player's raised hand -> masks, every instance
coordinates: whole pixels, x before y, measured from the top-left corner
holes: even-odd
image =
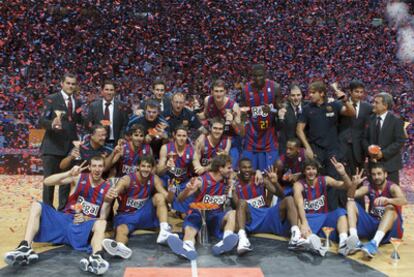
[[[337,172],[341,175],[346,175],[346,173],[345,168],[343,164],[337,161],[335,157],[332,157],[330,160],[331,162],[334,166]]]
[[[76,164],[70,171],[70,175],[74,177],[77,176],[86,169],[88,168],[87,164],[86,166],[84,165],[88,162],[86,160],[82,162],[81,165],[77,166]]]
[[[366,175],[365,177],[363,177],[364,169],[359,170],[359,168],[356,168],[356,174],[352,176],[352,181],[354,185],[358,185],[365,181],[367,179]]]
[[[265,169],[265,172],[269,179],[271,183],[277,183],[278,179],[277,170],[274,166],[270,166],[266,171]]]

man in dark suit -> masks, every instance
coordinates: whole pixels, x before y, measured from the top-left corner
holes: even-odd
[[[171,112],[171,99],[170,97],[166,95],[166,85],[163,79],[159,78],[156,78],[152,85],[152,94],[151,98],[144,100],[141,101],[139,109],[133,112],[138,116],[143,116],[145,110],[146,102],[150,100],[154,100],[159,103],[160,111],[161,115],[163,113],[167,113],[167,114]]]
[[[302,111],[305,104],[302,100],[303,96],[300,88],[298,84],[293,83],[289,89],[288,101],[285,106],[279,110],[278,114],[277,125],[276,125],[279,132],[278,136],[279,148],[279,155],[285,154],[287,141],[292,138],[296,138],[296,130],[298,118]]]
[[[345,161],[348,166],[346,167],[349,175],[355,175],[357,167],[361,169],[363,168],[366,154],[362,146],[362,141],[365,128],[368,126],[370,116],[372,113],[372,107],[369,103],[362,101],[365,92],[364,85],[360,80],[352,80],[349,85],[350,95],[350,100],[356,111],[356,115],[354,117],[344,116],[340,116],[339,119],[338,131],[339,131],[338,137],[342,153]]]
[[[370,119],[368,127],[365,131],[363,142],[364,151],[367,151],[370,158],[370,163],[382,162],[388,173],[388,179],[397,184],[399,184],[399,170],[402,169],[402,158],[401,154],[405,139],[404,129],[402,120],[391,112],[393,101],[392,96],[386,92],[381,92],[374,97],[373,110],[373,114]],[[376,145],[381,148],[379,153],[372,153],[367,149],[372,145]]]
[[[107,137],[106,142],[109,146],[114,147],[117,142],[123,135],[128,122],[128,110],[126,106],[120,101],[115,99],[115,86],[114,82],[107,80],[102,84],[101,90],[102,98],[95,101],[91,104],[88,112],[87,121],[87,126],[90,131],[92,126],[97,125],[103,125],[107,127],[108,134]]]
[[[40,126],[46,130],[40,149],[42,159],[44,168],[44,177],[60,172],[59,165],[62,159],[66,157],[72,148],[72,141],[78,140],[76,128],[76,124],[82,122],[80,103],[75,100],[74,93],[77,87],[77,78],[75,74],[67,73],[62,77],[61,84],[61,91],[52,95],[48,96],[44,102],[44,110],[40,120]],[[70,187],[69,185],[63,185],[59,187],[59,203],[58,210],[62,210],[66,204]],[[43,202],[49,205],[53,206],[54,186],[44,186],[43,191]]]

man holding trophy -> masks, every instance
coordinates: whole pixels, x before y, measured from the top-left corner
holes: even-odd
[[[73,146],[71,141],[78,140],[76,128],[76,124],[82,121],[80,106],[79,102],[75,100],[74,93],[77,87],[77,76],[71,73],[65,73],[61,80],[61,91],[53,94],[47,97],[44,102],[44,108],[43,113],[40,119],[40,126],[45,129],[45,134],[40,148],[44,169],[44,178],[59,172],[59,165],[62,159],[65,158]],[[69,192],[69,186],[59,186],[59,202],[58,209],[62,210],[66,204]],[[53,207],[54,186],[49,186],[43,188],[43,202]]]

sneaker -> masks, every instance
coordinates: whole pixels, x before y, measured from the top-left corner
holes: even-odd
[[[23,265],[33,263],[37,261],[38,259],[38,255],[32,248],[28,246],[27,242],[21,242],[19,246],[14,250],[6,253],[4,259],[5,263],[9,265]]]
[[[132,250],[120,242],[116,242],[115,240],[109,239],[105,239],[102,241],[102,245],[106,252],[110,254],[112,256],[117,256],[126,259],[130,258],[132,254]]]
[[[352,255],[353,254],[360,250],[362,245],[357,236],[354,236],[356,235],[348,237],[348,238],[345,243],[346,244],[341,245],[338,250],[338,253],[344,256]]]
[[[229,235],[219,242],[212,247],[213,256],[214,255],[216,255],[217,256],[224,253],[232,250],[237,244],[239,239],[238,235],[237,235],[233,233]]]
[[[301,237],[298,239],[291,238],[288,244],[288,249],[291,250],[298,250],[304,247],[303,246],[305,243],[306,245],[306,239],[305,239]]]
[[[325,256],[327,251],[327,249],[323,247],[322,246],[321,240],[317,235],[313,234],[311,234],[305,241],[303,244],[300,244],[304,249],[317,254],[321,256]]]
[[[100,256],[102,255],[97,254],[93,254],[88,257],[89,258],[84,258],[80,260],[80,269],[86,272],[90,272],[93,273],[97,275],[101,275],[108,271],[109,265],[109,263]]]
[[[237,250],[238,255],[242,255],[248,252],[252,251],[251,243],[250,242],[246,236],[241,236],[243,237],[239,237],[239,240]]]
[[[195,249],[192,245],[185,243],[180,239],[176,236],[170,235],[167,239],[167,243],[171,250],[176,254],[185,258],[189,260],[195,260],[197,257],[197,253]]]
[[[378,248],[376,244],[373,240],[370,241],[364,244],[363,245],[361,249],[365,254],[367,257],[372,258],[377,254]]]
[[[167,240],[169,236],[176,236],[178,239],[178,234],[173,234],[175,233],[170,232],[170,230],[168,230],[160,229],[160,231],[158,235],[156,243],[157,242],[159,244],[167,244]]]

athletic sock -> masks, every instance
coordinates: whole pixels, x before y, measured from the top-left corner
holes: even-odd
[[[350,236],[354,236],[358,237],[357,230],[356,228],[350,228],[349,231]]]
[[[225,232],[224,230],[223,239],[230,235],[234,233],[233,231],[226,230]]]
[[[301,236],[301,233],[299,227],[296,225],[292,226],[291,227],[291,239],[295,240],[299,240]]]
[[[240,229],[238,233],[239,237],[246,237],[247,236],[245,230],[244,229]]]
[[[385,234],[383,231],[377,231],[373,239],[373,240],[376,244],[376,246],[380,246],[379,245],[383,238]]]
[[[169,226],[167,222],[161,222],[160,225],[160,229],[164,230],[168,230],[169,228]]]
[[[345,244],[348,237],[347,233],[340,233],[339,236],[339,246],[341,246]]]

